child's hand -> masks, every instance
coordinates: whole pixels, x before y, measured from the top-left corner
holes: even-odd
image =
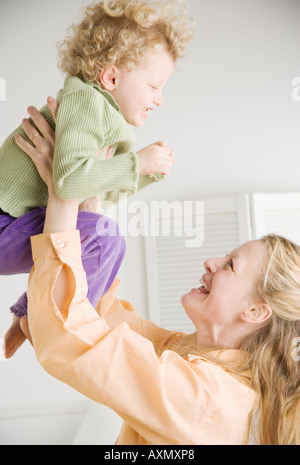
[[[152,144],[137,152],[138,164],[138,173],[141,175],[149,175],[159,173],[167,175],[175,162],[175,156],[173,151],[163,142],[156,142],[158,143]]]

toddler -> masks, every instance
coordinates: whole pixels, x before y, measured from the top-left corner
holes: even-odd
[[[53,165],[54,184],[58,195],[63,199],[79,198],[84,199],[101,195],[101,200],[118,201],[120,192],[130,195],[152,183],[162,181],[174,163],[174,152],[163,142],[153,144],[135,153],[135,136],[129,125],[140,127],[155,108],[163,104],[162,90],[193,34],[185,3],[180,0],[157,3],[138,0],[104,0],[86,8],[83,20],[77,25],[72,26],[67,37],[59,46],[59,67],[67,75],[63,89],[56,94],[59,105],[56,122],[47,105],[40,110],[55,132],[55,147]],[[30,272],[32,265],[30,237],[42,232],[48,196],[47,188],[30,159],[16,143],[15,135],[20,134],[33,145],[40,135],[37,129],[28,139],[21,125],[5,141],[0,151],[0,274],[12,274]],[[81,232],[82,253],[88,284],[88,298],[94,306],[111,285],[122,261],[125,247],[110,250],[101,234],[100,216],[87,212],[79,212],[77,227]],[[14,317],[12,325],[5,338],[6,357],[11,357],[23,341],[23,334],[20,327],[20,318],[27,313],[27,297],[25,292],[11,308]],[[111,272],[102,274],[111,276],[105,281],[97,274],[99,260],[104,261]],[[108,220],[103,218],[103,236],[109,233]]]

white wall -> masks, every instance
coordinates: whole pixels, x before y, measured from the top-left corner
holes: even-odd
[[[298,191],[300,166],[299,147],[299,126],[300,102],[296,103],[291,98],[293,77],[300,76],[299,54],[300,46],[300,1],[293,0],[188,0],[196,25],[195,40],[189,48],[185,59],[164,90],[165,105],[151,115],[144,128],[136,129],[139,148],[158,140],[165,140],[176,152],[177,162],[166,183],[151,187],[136,197],[145,200],[186,200],[249,192],[273,192]],[[76,18],[81,0],[26,0],[0,0],[0,76],[6,81],[6,102],[0,101],[0,143],[22,121],[29,103],[41,107],[49,94],[54,96],[63,83],[63,79],[56,67],[56,42],[63,39],[66,27]],[[65,399],[79,403],[74,412],[79,423],[83,398],[44,373],[36,362],[31,347],[26,343],[11,361],[0,362],[0,413],[5,410],[6,414],[0,418],[0,443],[17,443],[22,431],[32,431],[31,442],[36,437],[34,431],[41,431],[40,424],[25,416],[19,416],[20,421],[15,421],[13,429],[9,429],[7,407],[16,403],[28,406],[33,401],[45,403],[57,401],[60,406]],[[145,280],[143,240],[128,237],[128,252],[120,276],[122,280],[120,295],[132,301],[143,315],[147,315],[147,293]],[[27,277],[0,277],[0,286],[2,301],[0,317],[0,338],[10,323],[9,306],[25,288]],[[56,435],[45,415],[45,443],[56,442]],[[61,442],[71,442],[70,435],[64,436],[66,424],[61,422]],[[73,435],[74,416],[67,417]],[[16,419],[16,414],[12,412],[10,418]],[[100,415],[105,422],[106,412]],[[44,441],[40,435],[38,441]]]

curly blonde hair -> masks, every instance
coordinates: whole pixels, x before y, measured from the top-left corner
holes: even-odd
[[[98,82],[101,69],[107,65],[114,65],[129,71],[133,69],[135,65],[140,64],[150,51],[157,50],[166,47],[175,62],[182,57],[187,44],[193,38],[193,22],[188,16],[186,1],[182,0],[168,0],[164,2],[152,2],[140,0],[105,0],[86,7],[84,19],[77,25],[73,25],[68,29],[67,38],[58,45],[59,57],[59,67],[65,74],[77,76],[86,81]]]

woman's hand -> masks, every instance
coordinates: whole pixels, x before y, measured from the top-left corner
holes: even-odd
[[[44,227],[44,233],[52,233],[76,229],[78,210],[78,199],[68,200],[60,199],[57,195],[53,183],[53,160],[55,140],[55,133],[41,113],[34,107],[29,107],[28,112],[39,131],[39,133],[28,119],[24,119],[22,125],[25,132],[34,145],[32,145],[26,141],[20,136],[16,136],[15,140],[19,146],[31,159],[35,165],[41,177],[48,187],[49,196]],[[58,106],[57,102],[52,98],[48,98],[47,102],[55,121]]]
[[[55,189],[53,183],[53,160],[55,141],[55,133],[47,121],[39,111],[34,106],[29,106],[28,112],[40,132],[39,133],[27,118],[22,121],[22,126],[26,134],[34,146],[28,142],[20,135],[15,135],[15,140],[17,144],[31,159],[35,165],[41,177],[48,187],[49,196],[51,197],[56,195]],[[79,210],[97,213],[101,213],[101,202],[100,195],[84,200],[79,206]],[[47,103],[55,122],[58,108],[58,102],[53,98],[49,96]],[[97,155],[98,158],[104,151],[107,151],[106,158],[110,158],[112,154],[112,147],[105,147],[100,149]]]
[[[15,140],[17,144],[31,159],[35,165],[41,177],[48,187],[49,195],[55,195],[55,191],[53,183],[53,176],[52,172],[53,168],[53,158],[55,142],[55,134],[51,127],[41,113],[35,108],[35,107],[31,106],[27,108],[29,114],[40,132],[38,132],[32,124],[29,119],[23,119],[22,126],[27,136],[32,142],[34,146],[28,142],[20,135],[15,135]],[[47,101],[50,110],[55,121],[58,107],[58,104],[55,99],[49,97]]]

